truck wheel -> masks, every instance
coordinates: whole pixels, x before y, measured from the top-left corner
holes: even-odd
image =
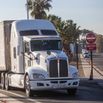
[[[2,73],[1,76],[1,88],[4,89],[5,89],[5,73]]]
[[[30,76],[26,75],[25,80],[25,89],[27,97],[33,97],[33,91],[31,90],[29,77]]]
[[[74,89],[71,88],[69,89],[67,89],[68,94],[71,95],[75,95],[77,91],[77,88],[72,88]]]
[[[9,78],[7,72],[5,75],[5,88],[6,90],[10,90],[9,82]]]

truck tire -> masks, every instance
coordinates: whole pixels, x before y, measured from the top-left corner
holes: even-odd
[[[9,78],[7,72],[5,75],[5,88],[6,90],[10,90],[9,82]]]
[[[75,95],[77,91],[77,88],[69,88],[71,89],[67,89],[68,94],[71,95]]]
[[[5,89],[5,73],[1,73],[1,88],[4,89]]]
[[[26,75],[25,80],[24,84],[25,82],[25,89],[27,97],[33,97],[33,90],[31,90],[29,77],[30,76]]]

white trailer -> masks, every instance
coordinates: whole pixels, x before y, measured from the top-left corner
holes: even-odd
[[[65,89],[67,90],[69,94],[75,94],[77,89],[79,85],[79,81],[78,72],[77,68],[68,64],[68,58],[64,52],[62,50],[62,44],[61,39],[59,34],[56,30],[54,26],[50,21],[46,20],[41,20],[37,19],[39,20],[28,20],[8,21],[4,21],[0,23],[0,39],[1,37],[0,44],[0,59],[1,57],[0,64],[0,81],[2,89],[6,89],[7,90],[11,88],[9,87],[13,87],[24,88],[28,97],[33,96],[36,90],[37,91],[42,90]]]

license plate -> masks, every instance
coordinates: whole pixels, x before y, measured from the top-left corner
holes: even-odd
[[[67,86],[64,84],[53,84],[52,87],[55,88],[65,88]]]

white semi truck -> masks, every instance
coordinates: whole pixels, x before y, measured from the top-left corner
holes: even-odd
[[[0,22],[0,73],[0,82],[2,89],[10,90],[10,87],[24,88],[28,97],[32,96],[36,92],[34,91],[45,90],[66,89],[69,94],[75,94],[79,85],[79,82],[78,71],[75,66],[70,66],[68,61],[68,57],[66,55],[62,50],[62,44],[61,39],[59,34],[56,30],[54,26],[50,21],[46,20],[41,20],[37,19],[39,20],[26,20],[8,21],[4,21]]]

